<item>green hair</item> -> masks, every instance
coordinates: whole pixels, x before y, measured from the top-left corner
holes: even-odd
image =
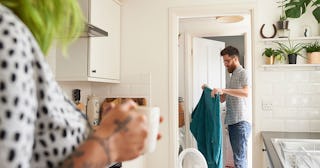
[[[12,10],[27,26],[33,34],[44,54],[46,55],[51,45],[54,40],[59,40],[64,50],[67,48],[68,44],[80,36],[84,28],[84,18],[81,9],[79,5],[78,0],[0,0],[0,3]]]

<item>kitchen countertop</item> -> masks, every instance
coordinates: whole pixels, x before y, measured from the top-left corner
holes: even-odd
[[[320,139],[320,132],[279,132],[263,131],[262,133],[262,137],[271,163],[274,168],[283,168],[280,159],[277,154],[275,150],[271,141],[272,138],[277,138],[296,139]]]

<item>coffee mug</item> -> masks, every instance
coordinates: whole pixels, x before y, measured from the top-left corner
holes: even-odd
[[[150,107],[142,106],[138,106],[136,109],[136,111],[146,116],[147,120],[148,130],[148,135],[146,139],[145,144],[144,153],[149,153],[154,152],[155,148],[156,148],[157,138],[159,128],[160,112],[160,108],[156,107]]]

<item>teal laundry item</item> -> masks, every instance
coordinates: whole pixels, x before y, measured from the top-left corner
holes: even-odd
[[[222,135],[222,126],[220,118],[220,96],[211,97],[211,89],[205,88],[199,101],[191,116],[192,120],[190,124],[190,129],[195,138],[197,142],[198,150],[203,154],[206,159],[209,168],[222,168],[223,166]]]

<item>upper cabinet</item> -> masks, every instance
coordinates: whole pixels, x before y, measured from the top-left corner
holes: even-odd
[[[82,0],[79,1],[82,6],[85,16],[87,19],[89,26],[93,25],[98,30],[90,30],[92,33],[88,36],[83,36],[80,38],[69,47],[67,56],[63,56],[62,52],[58,48],[57,52],[56,63],[56,79],[59,81],[90,81],[101,82],[120,83],[120,6],[117,1],[109,0]]]

